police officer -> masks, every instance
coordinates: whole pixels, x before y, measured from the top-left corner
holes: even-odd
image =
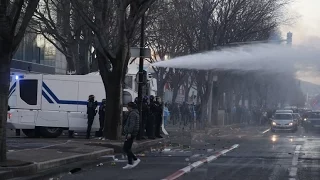
[[[163,108],[160,98],[160,97],[157,96],[156,99],[155,104],[156,108],[155,119],[155,136],[158,138],[162,138],[162,136],[160,134],[162,122]]]
[[[87,123],[87,131],[86,138],[89,139],[90,137],[91,130],[94,119],[95,116],[97,112],[96,109],[98,105],[98,103],[95,99],[94,95],[90,95],[88,100],[87,107],[88,122]]]
[[[151,95],[149,99],[149,112],[148,119],[146,125],[147,123],[147,129],[146,127],[148,138],[149,139],[155,139],[154,134],[154,125],[156,112],[157,110],[154,98],[155,97]]]
[[[134,101],[134,102],[138,107],[139,103],[139,100],[137,96]]]
[[[149,109],[148,96],[144,96],[143,98],[142,105],[142,126],[144,126],[140,128],[143,128],[143,131],[144,133],[147,128],[146,125],[147,127],[147,123],[149,114]]]
[[[104,123],[105,119],[106,105],[106,99],[103,99],[101,104],[99,108],[99,120],[100,126],[98,134],[98,137],[102,137],[103,133]]]

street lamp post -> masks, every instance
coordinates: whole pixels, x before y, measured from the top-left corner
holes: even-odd
[[[137,140],[139,140],[143,139],[144,133],[144,131],[142,119],[142,104],[143,96],[142,98],[143,84],[143,79],[144,54],[144,48],[145,44],[144,40],[145,36],[144,32],[145,24],[145,15],[144,13],[141,19],[141,26],[140,47],[140,51],[139,68],[139,72],[138,91],[138,101],[139,119],[140,129],[137,138]]]

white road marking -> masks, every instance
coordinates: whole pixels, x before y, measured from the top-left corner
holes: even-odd
[[[194,169],[195,169],[201,166],[205,163],[209,163],[214,160],[223,155],[239,147],[239,146],[240,145],[236,144],[234,145],[228,149],[223,150],[219,152],[214,155],[205,158],[205,159],[198,161],[197,161],[186,167],[179,170],[174,173],[163,179],[161,180],[175,180],[179,178],[185,174],[188,173]]]
[[[295,179],[295,178],[297,174],[298,168],[297,169],[299,155],[300,153],[301,145],[297,145],[295,149],[294,155],[292,161],[292,167],[290,168],[289,175],[291,178],[288,179],[290,180]]]
[[[270,128],[266,130],[261,133],[264,134],[270,131]]]

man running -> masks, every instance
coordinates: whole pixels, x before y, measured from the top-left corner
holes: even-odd
[[[140,159],[137,158],[133,153],[131,147],[132,149],[132,145],[135,138],[139,132],[139,113],[137,109],[137,104],[133,103],[135,102],[131,102],[129,103],[128,104],[128,115],[124,128],[125,137],[126,137],[123,147],[123,151],[127,154],[128,162],[128,164],[122,168],[125,169],[129,169],[133,168],[139,164],[140,163]]]

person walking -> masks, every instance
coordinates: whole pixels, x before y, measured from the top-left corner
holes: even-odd
[[[90,95],[88,100],[87,107],[87,112],[88,118],[87,127],[86,138],[88,139],[90,138],[91,130],[94,119],[95,116],[97,112],[96,109],[98,105],[98,103],[95,99],[94,95]]]
[[[128,115],[125,126],[124,125],[125,141],[123,147],[123,151],[127,154],[128,162],[128,164],[122,168],[125,169],[129,169],[133,168],[139,164],[140,163],[140,159],[139,159],[133,154],[132,149],[132,145],[134,140],[138,134],[139,132],[139,112],[137,108],[137,105],[133,102],[129,102],[127,108],[128,106]]]

